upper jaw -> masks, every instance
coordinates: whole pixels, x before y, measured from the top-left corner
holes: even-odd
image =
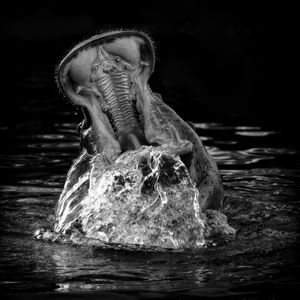
[[[61,64],[58,70],[58,81],[63,91],[75,105],[80,105],[86,108],[89,115],[91,126],[90,132],[94,143],[96,152],[101,153],[111,162],[115,160],[122,152],[138,148],[143,144],[147,144],[143,127],[138,120],[136,104],[137,82],[144,82],[146,83],[151,71],[151,63],[143,60],[140,52],[140,48],[143,42],[135,37],[131,39],[126,37],[126,39],[117,39],[115,44],[111,43],[90,46],[88,43],[80,48],[76,49],[73,54],[68,54]],[[133,47],[126,57],[122,52],[123,47]],[[138,80],[132,80],[137,77],[142,77]],[[131,54],[135,52],[136,58]]]
[[[115,41],[119,43],[117,50],[118,54],[125,49],[125,54],[134,53],[140,64],[144,66],[143,75],[143,81],[146,83],[151,74],[153,73],[155,64],[155,53],[153,43],[149,37],[149,36],[142,32],[131,30],[118,30],[114,31],[108,31],[98,35],[96,35],[76,45],[64,58],[57,67],[56,74],[56,79],[59,90],[66,96],[71,99],[74,104],[79,105],[84,105],[84,99],[80,99],[80,96],[75,93],[75,88],[81,84],[86,84],[91,70],[91,65],[97,55],[97,47],[104,45],[108,51],[113,53],[114,43]],[[72,72],[71,65],[80,70],[80,72]],[[70,82],[68,74],[74,77]],[[129,56],[131,63],[133,58]],[[128,47],[129,42],[130,42],[130,46]],[[131,51],[135,49],[137,51]]]

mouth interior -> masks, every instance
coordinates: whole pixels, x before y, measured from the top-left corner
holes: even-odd
[[[101,109],[101,116],[105,116],[105,123],[107,128],[111,134],[113,138],[118,141],[121,151],[121,153],[128,151],[137,149],[143,145],[149,145],[144,135],[144,133],[141,120],[141,116],[137,109],[136,105],[136,101],[131,101],[131,109],[135,120],[135,124],[124,124],[120,129],[120,125],[116,124],[118,123],[115,119],[112,112],[109,109],[105,110]],[[102,125],[94,124],[98,122],[92,122],[90,113],[86,114],[87,120],[90,125],[94,130],[96,126],[100,127]],[[99,110],[94,109],[97,110],[93,113],[98,113],[98,119],[100,119]],[[95,138],[97,143],[98,134]]]
[[[137,77],[141,74],[147,74],[144,78],[148,78],[154,67],[154,53],[151,40],[141,33],[129,32],[125,33],[121,31],[104,34],[105,38],[100,35],[93,37],[73,48],[61,63],[58,72],[58,82],[63,91],[74,104],[83,107],[85,124],[81,131],[82,138],[88,137],[87,142],[93,144],[96,152],[106,154],[112,159],[119,156],[123,152],[137,149],[142,145],[149,145],[145,135],[143,115],[138,111],[137,102]]]
[[[101,153],[104,149],[107,142],[106,151],[110,151],[109,145],[110,143],[112,148],[118,148],[119,155],[125,151],[136,150],[142,145],[148,145],[144,133],[142,116],[137,109],[137,102],[135,98],[131,97],[126,99],[116,93],[115,98],[110,104],[107,96],[105,99],[105,91],[96,86],[79,86],[72,78],[69,73],[68,75],[69,89],[77,91],[77,94],[84,98],[84,101],[80,103],[83,108],[84,122],[84,126],[81,130],[81,135],[83,139],[87,135],[88,139],[85,144],[90,143],[95,144],[95,152]],[[89,135],[85,133],[90,132]]]

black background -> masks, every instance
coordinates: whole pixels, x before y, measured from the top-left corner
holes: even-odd
[[[215,5],[207,7],[195,1],[184,1],[138,1],[100,1],[96,2],[88,1],[39,1],[11,1],[2,6],[1,19],[2,43],[2,64],[1,123],[14,123],[26,118],[41,118],[46,115],[50,116],[56,105],[60,105],[61,98],[56,89],[54,77],[55,68],[66,52],[78,42],[83,40],[106,29],[123,28],[133,28],[147,32],[155,42],[157,54],[156,69],[150,80],[150,85],[153,91],[161,93],[164,100],[185,119],[193,121],[209,121],[259,124],[293,130],[297,127],[298,114],[296,97],[292,91],[292,70],[296,69],[292,56],[292,41],[296,39],[292,34],[292,9],[275,3],[255,4],[251,2],[238,6],[222,7]],[[53,107],[46,107],[44,114],[33,115],[18,108],[27,104],[27,99],[34,98],[40,100],[33,105],[43,106],[43,89],[32,90],[24,96],[21,83],[29,76],[31,66],[41,66],[48,76],[45,94],[53,99]],[[29,100],[28,107],[33,104]]]
[[[58,91],[55,82],[55,68],[67,52],[77,43],[103,30],[119,28],[137,29],[149,33],[156,45],[156,69],[150,80],[152,90],[161,94],[165,102],[175,109],[184,119],[197,122],[223,122],[238,125],[254,124],[288,131],[287,139],[297,139],[299,112],[297,105],[299,93],[294,93],[297,71],[294,55],[294,45],[298,39],[298,34],[294,33],[295,25],[294,8],[285,6],[281,4],[245,2],[241,5],[232,5],[228,7],[215,5],[205,6],[199,1],[182,0],[178,1],[82,1],[10,1],[2,4],[0,16],[1,32],[1,68],[0,125],[8,129],[0,143],[10,143],[18,123],[34,120],[54,121],[58,110],[76,110]],[[9,173],[5,169],[5,177],[10,177]],[[32,74],[36,74],[32,82]]]

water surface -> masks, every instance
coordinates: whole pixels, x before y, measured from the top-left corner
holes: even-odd
[[[236,239],[225,243],[216,241],[211,247],[196,252],[176,253],[152,253],[104,250],[80,246],[54,244],[33,240],[33,230],[48,224],[63,186],[67,172],[73,160],[79,153],[79,138],[75,129],[79,119],[70,103],[63,101],[53,86],[53,78],[39,68],[33,66],[18,84],[21,100],[17,108],[20,119],[1,123],[0,132],[2,143],[0,154],[1,183],[0,212],[1,216],[0,269],[0,290],[5,293],[12,293],[16,296],[26,293],[32,297],[60,297],[71,293],[86,296],[119,298],[126,297],[130,299],[175,296],[238,296],[249,297],[260,295],[292,295],[299,290],[298,229],[300,202],[298,195],[300,174],[299,169],[299,154],[294,135],[275,126],[263,126],[259,124],[245,124],[241,121],[225,122],[203,122],[200,114],[194,125],[199,135],[219,166],[225,189],[224,213],[228,216],[230,224],[238,230]]]

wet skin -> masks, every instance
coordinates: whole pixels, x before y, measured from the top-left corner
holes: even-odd
[[[80,205],[80,195],[74,196],[78,187],[88,180],[88,168],[94,155],[101,154],[104,164],[112,164],[123,152],[137,149],[142,145],[160,145],[169,144],[178,145],[178,153],[188,169],[191,178],[194,182],[199,192],[199,202],[201,209],[221,209],[223,197],[223,190],[217,166],[205,148],[195,130],[179,117],[176,112],[163,102],[160,95],[152,92],[147,81],[154,70],[155,58],[153,44],[149,37],[143,33],[132,31],[113,31],[97,35],[79,44],[70,51],[59,65],[57,72],[57,80],[62,93],[76,105],[82,106],[85,117],[79,128],[83,150],[82,154],[74,163],[68,174],[67,180],[57,208],[57,219],[63,214],[70,213],[69,218],[75,217]],[[76,205],[70,205],[70,201],[75,201]],[[72,214],[67,210],[72,206]],[[55,230],[59,231],[61,227],[57,226]],[[75,190],[74,185],[78,186]]]

